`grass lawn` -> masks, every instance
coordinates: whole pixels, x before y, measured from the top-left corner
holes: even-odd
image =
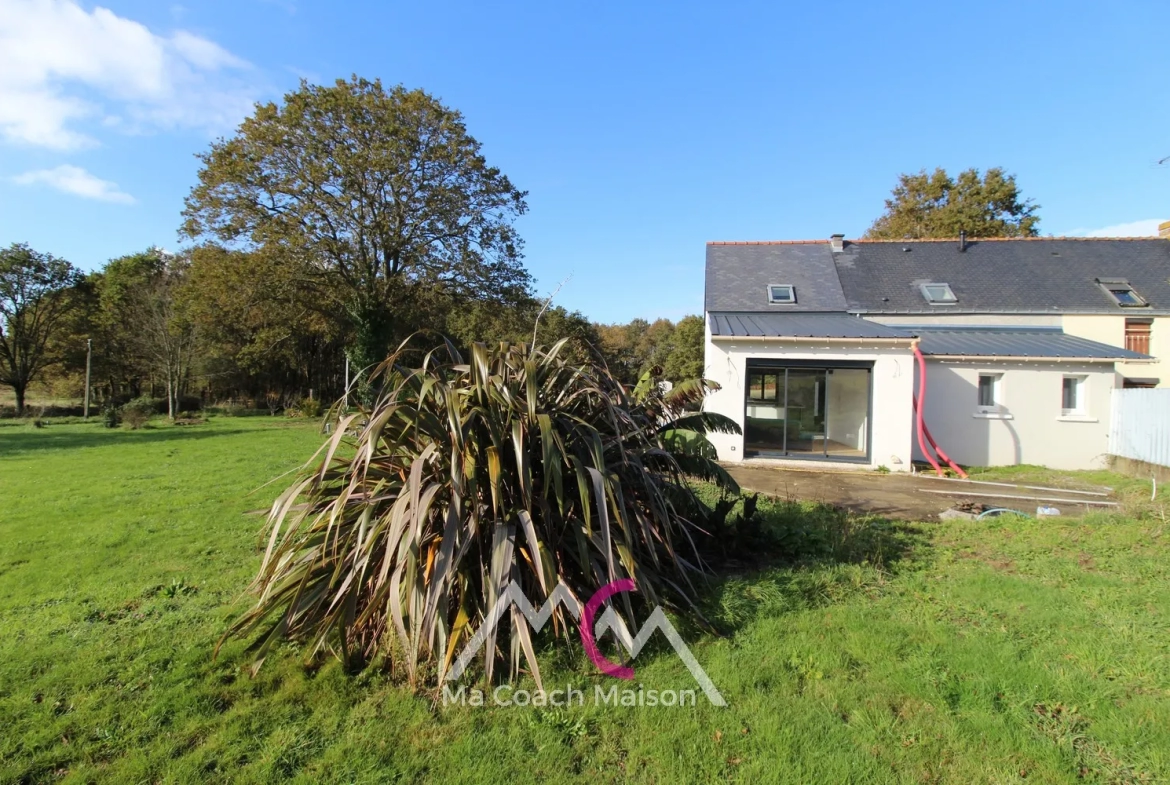
[[[703,600],[727,635],[717,638],[681,626],[694,654],[727,700],[727,708],[711,707],[700,692],[694,708],[594,706],[567,709],[446,707],[410,692],[375,669],[349,677],[332,660],[308,669],[291,648],[275,653],[254,680],[247,675],[243,644],[232,641],[215,661],[211,651],[258,563],[259,517],[244,514],[267,505],[279,487],[255,488],[307,459],[321,439],[306,423],[259,418],[215,418],[204,425],[109,431],[96,424],[0,425],[0,781],[268,781],[287,778],[316,782],[736,781],[741,782],[1154,782],[1170,780],[1170,534],[1161,515],[1166,496],[1136,518],[1104,514],[1066,521],[1014,519],[903,526],[777,503],[760,505],[803,560],[722,578]],[[691,678],[669,649],[658,644],[635,660],[636,680],[647,689],[693,689]],[[546,649],[547,682],[587,690],[612,683],[563,645]]]

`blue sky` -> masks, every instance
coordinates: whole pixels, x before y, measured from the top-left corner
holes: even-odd
[[[1043,234],[1144,233],[1170,212],[1170,146],[1170,4],[1163,2],[984,2],[963,5],[923,1],[783,3],[420,3],[266,0],[76,3],[69,0],[0,0],[0,245],[22,240],[91,270],[109,258],[155,244],[175,249],[182,200],[196,178],[195,154],[235,125],[255,100],[276,100],[302,77],[321,82],[353,73],[426,89],[462,112],[489,159],[529,194],[530,213],[520,221],[528,265],[543,293],[571,274],[557,301],[600,321],[682,316],[702,308],[704,244],[708,240],[821,238],[838,231],[857,237],[879,213],[899,171],[1004,166],[1039,205]]]

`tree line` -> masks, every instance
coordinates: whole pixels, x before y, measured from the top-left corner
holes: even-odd
[[[627,385],[655,365],[675,382],[702,375],[704,327],[700,316],[605,326],[536,297],[514,221],[527,211],[526,196],[499,169],[488,164],[460,114],[427,93],[355,77],[324,87],[303,82],[280,102],[258,105],[233,136],[219,140],[200,156],[198,179],[185,201],[181,234],[189,247],[173,255],[154,248],[114,259],[85,276],[66,261],[17,243],[0,252],[0,383],[12,387],[20,415],[33,382],[58,381],[77,390],[88,341],[92,341],[92,385],[102,401],[115,403],[143,395],[163,397],[171,417],[198,400],[243,399],[276,411],[306,396],[329,401],[347,392],[346,360],[358,383],[352,394],[370,401],[369,372],[402,341],[418,331],[442,334],[464,348],[476,342],[551,343],[567,337],[578,359],[599,358]],[[995,168],[982,175],[972,168],[954,179],[945,173],[902,175],[884,214],[869,230],[869,237],[926,237],[966,230],[971,237],[1034,235],[1036,205],[1021,199],[1014,178]]]
[[[0,252],[0,384],[13,388],[18,416],[23,416],[30,387],[54,388],[62,398],[79,398],[84,384],[87,341],[92,341],[92,387],[96,407],[145,396],[161,398],[172,417],[187,409],[227,400],[278,412],[309,396],[329,402],[345,394],[347,350],[356,339],[349,315],[321,307],[319,287],[304,286],[279,258],[264,250],[232,250],[208,243],[173,254],[155,248],[111,260],[100,269],[84,275],[66,261],[17,243]],[[593,324],[581,313],[541,302],[525,290],[510,300],[435,298],[411,305],[416,309],[401,330],[447,336],[463,350],[477,342],[532,343],[547,345],[568,337],[573,356],[600,358],[627,385],[652,366],[660,366],[667,378],[679,381],[702,374],[703,322],[697,315],[678,321],[636,319],[627,324]],[[359,366],[350,362],[351,378],[357,377]]]

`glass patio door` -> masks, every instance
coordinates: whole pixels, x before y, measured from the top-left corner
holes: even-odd
[[[745,406],[744,451],[746,456],[808,458],[824,460],[867,460],[869,451],[870,383],[871,370],[864,367],[753,367],[749,362]]]
[[[828,371],[820,369],[787,369],[786,452],[792,456],[826,455],[825,423],[826,419],[825,397]]]

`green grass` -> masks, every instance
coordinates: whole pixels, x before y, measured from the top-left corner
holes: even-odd
[[[796,561],[724,576],[704,594],[705,609],[727,634],[719,638],[681,626],[696,655],[730,705],[676,709],[597,707],[562,709],[444,707],[412,693],[375,668],[349,677],[332,661],[309,667],[288,647],[272,656],[256,679],[248,678],[243,644],[233,642],[213,661],[211,651],[258,563],[260,517],[244,514],[267,505],[279,486],[249,491],[307,459],[321,439],[308,424],[277,419],[216,417],[205,425],[110,431],[93,424],[0,425],[0,781],[268,781],[297,777],[306,782],[526,781],[655,782],[1150,782],[1170,780],[1170,534],[1161,518],[1165,497],[1133,517],[1098,515],[1067,521],[1002,519],[916,526],[853,518],[823,508],[760,504]],[[656,644],[634,662],[638,682],[650,690],[691,688],[689,675],[667,648]],[[609,686],[576,651],[546,647],[549,683]]]

